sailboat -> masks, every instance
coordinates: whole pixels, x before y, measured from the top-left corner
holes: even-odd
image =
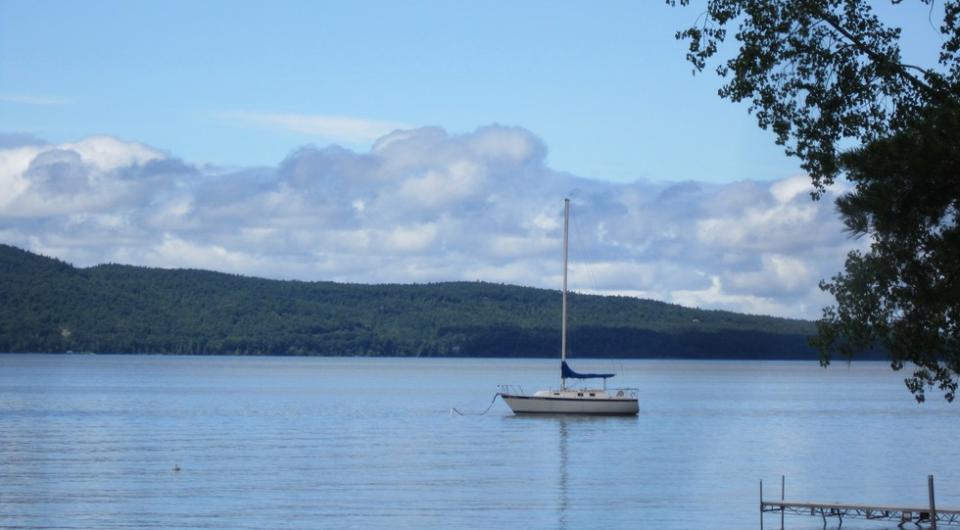
[[[637,415],[639,408],[636,389],[607,389],[607,380],[616,374],[606,373],[579,373],[570,368],[566,360],[567,354],[567,305],[568,293],[567,286],[568,240],[570,201],[567,197],[564,208],[563,248],[562,324],[561,328],[560,385],[558,389],[540,390],[531,395],[527,394],[511,385],[502,385],[500,395],[515,414],[576,414],[599,415]],[[601,379],[603,383],[601,388],[585,388],[571,387],[566,384],[568,379],[582,380],[593,379]]]

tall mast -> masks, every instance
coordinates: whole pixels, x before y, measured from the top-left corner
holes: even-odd
[[[565,198],[563,237],[563,272],[562,295],[562,328],[561,351],[561,362],[565,362],[567,347],[567,283],[568,249],[568,232],[569,218],[570,202],[569,198]],[[561,366],[561,390],[565,389],[565,378],[563,377],[562,364]]]

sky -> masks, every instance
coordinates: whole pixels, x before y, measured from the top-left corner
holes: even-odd
[[[699,8],[672,9],[659,2],[151,2],[35,2],[0,0],[0,241],[86,266],[106,262],[166,267],[196,267],[273,278],[371,283],[479,280],[558,288],[562,197],[574,199],[571,286],[580,291],[641,296],[685,305],[814,319],[829,300],[816,285],[841,269],[845,253],[864,244],[845,235],[831,204],[838,189],[819,202],[809,200],[809,179],[745,110],[715,95],[720,83],[713,75],[694,75],[674,32],[697,19]],[[884,15],[904,28],[904,56],[915,63],[931,64],[939,46],[935,11],[883,4]]]

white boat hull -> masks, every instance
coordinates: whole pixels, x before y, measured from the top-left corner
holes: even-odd
[[[636,415],[639,411],[638,400],[634,398],[615,398],[611,397],[603,398],[535,396],[508,394],[501,394],[502,398],[515,414],[572,414],[595,415]]]

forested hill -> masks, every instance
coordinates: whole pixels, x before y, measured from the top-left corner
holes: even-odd
[[[84,269],[5,245],[0,245],[0,352],[124,352],[135,353],[438,356],[556,356],[560,350],[560,291],[476,282],[456,282],[419,285],[367,285],[269,280],[198,270],[171,270],[107,264]],[[807,346],[806,336],[814,331],[811,322],[692,309],[648,300],[573,294],[570,301],[570,347],[574,357],[789,358],[816,358],[816,353]]]

